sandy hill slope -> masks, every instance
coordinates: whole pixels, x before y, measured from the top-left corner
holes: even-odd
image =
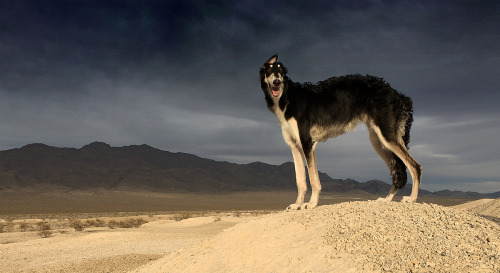
[[[266,215],[254,220],[234,226],[200,244],[176,251],[156,261],[142,267],[134,272],[344,272],[500,272],[500,230],[497,224],[467,211],[430,204],[407,204],[395,202],[386,203],[373,201],[366,202],[350,202],[318,207],[314,210],[283,212]]]
[[[478,200],[455,206],[453,207],[459,209],[463,209],[482,215],[489,216],[493,218],[497,218],[497,220],[500,220],[500,199],[482,199]]]

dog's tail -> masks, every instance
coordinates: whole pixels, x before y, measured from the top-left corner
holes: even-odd
[[[406,167],[402,160],[394,154],[393,153],[393,158],[391,161],[392,164],[391,169],[391,175],[393,184],[397,190],[402,188],[406,185],[407,181],[407,176]]]
[[[409,149],[410,135],[410,131],[413,121],[413,104],[411,98],[401,94],[401,108],[400,114],[398,118],[398,123],[400,123],[401,129],[404,125],[404,132],[402,136],[401,136],[406,148]]]
[[[411,98],[408,97],[402,94],[400,94],[397,105],[399,106],[397,110],[397,121],[399,129],[398,134],[407,149],[409,149],[410,135],[410,131],[413,121],[413,104]],[[406,185],[407,181],[407,177],[406,166],[400,158],[393,154],[391,173],[393,184],[397,189],[401,189]]]

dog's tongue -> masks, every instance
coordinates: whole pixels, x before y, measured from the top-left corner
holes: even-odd
[[[279,95],[279,87],[273,87],[272,90],[272,94],[275,98],[276,97]]]

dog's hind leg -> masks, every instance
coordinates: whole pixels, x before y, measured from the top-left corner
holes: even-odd
[[[287,210],[295,210],[300,209],[303,203],[304,199],[305,192],[307,191],[305,168],[303,158],[303,153],[301,147],[295,144],[291,144],[290,146],[292,153],[294,164],[296,176],[296,181],[298,192],[297,200],[294,204],[290,204],[287,208]]]
[[[319,197],[321,190],[321,185],[317,169],[316,160],[315,150],[317,142],[315,142],[312,146],[310,150],[306,155],[306,159],[312,192],[311,197],[309,202],[302,205],[300,209],[310,209],[316,207],[318,203]]]
[[[391,140],[387,140],[383,135],[379,127],[374,127],[373,129],[377,136],[381,144],[387,149],[388,149],[398,157],[404,164],[408,169],[411,175],[412,179],[412,191],[410,196],[404,196],[402,202],[415,202],[418,196],[418,192],[420,184],[422,172],[422,168],[420,164],[410,155],[404,143],[403,139],[399,139],[399,141]]]
[[[422,172],[422,168],[420,164],[411,156],[405,146],[399,143],[395,142],[389,142],[388,147],[401,159],[408,169],[411,175],[412,179],[412,187],[411,196],[403,196],[402,202],[414,202],[417,200],[420,184]]]
[[[373,128],[369,128],[369,138],[372,145],[374,149],[377,153],[383,160],[389,169],[391,174],[392,181],[392,185],[389,194],[384,198],[379,198],[378,200],[387,202],[392,201],[393,197],[397,193],[398,189],[402,188],[406,183],[407,178],[406,173],[406,168],[402,161],[392,152],[384,147],[379,139],[377,134]]]

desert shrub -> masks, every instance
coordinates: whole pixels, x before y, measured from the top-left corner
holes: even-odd
[[[21,232],[25,232],[32,229],[32,226],[25,222],[19,224],[19,229],[20,227]]]
[[[45,222],[39,222],[36,224],[38,228],[38,233],[36,234],[40,236],[43,238],[47,238],[51,236],[52,234],[51,227],[49,223]]]
[[[119,223],[115,220],[111,220],[109,221],[108,221],[107,225],[110,229],[114,229],[118,227],[119,225]]]
[[[104,227],[106,223],[105,222],[104,220],[100,219],[88,219],[90,220],[86,220],[85,223],[87,226],[100,227]]]
[[[75,219],[71,221],[70,221],[69,225],[70,227],[75,229],[75,231],[82,231],[88,226],[80,220]]]
[[[0,223],[0,233],[6,232],[10,232],[14,231],[14,226],[15,226],[12,221],[14,220],[10,218],[6,218],[6,222],[4,222]]]
[[[137,228],[142,226],[144,224],[148,223],[148,221],[141,218],[135,218],[137,219],[133,219],[133,227]]]
[[[4,229],[4,232],[13,232],[15,227],[15,225],[11,222],[9,223],[8,223]]]
[[[85,221],[85,225],[88,227],[104,227],[106,224],[104,220],[100,219],[89,219]]]
[[[130,218],[128,219],[123,221],[109,220],[107,226],[112,229],[117,228],[137,228],[148,222],[148,221],[145,220],[141,218]]]
[[[104,220],[100,219],[88,219],[84,221],[76,219],[70,222],[70,227],[75,229],[77,231],[82,231],[86,228],[91,227],[102,227],[106,226],[106,222]],[[114,223],[110,221],[113,228],[117,227],[118,226],[116,220]],[[108,226],[110,225],[109,223]]]
[[[84,223],[85,226],[88,227],[95,226],[94,223],[95,225],[95,220],[93,219],[87,219]]]
[[[181,214],[177,214],[171,217],[172,220],[179,221],[186,219],[192,218],[193,217],[192,213],[188,212],[184,212]]]
[[[137,228],[148,222],[148,221],[145,220],[141,218],[130,218],[122,222],[121,220],[119,223],[119,227],[122,228]]]
[[[104,227],[105,225],[105,221],[101,219],[96,219],[95,222],[95,226],[98,227]]]

